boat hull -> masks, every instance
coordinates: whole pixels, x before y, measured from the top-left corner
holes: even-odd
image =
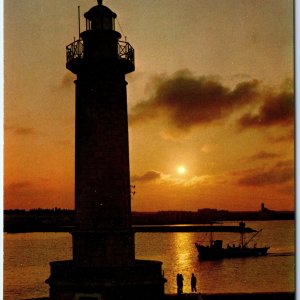
[[[247,248],[249,247],[241,248],[215,248],[208,246],[201,245],[196,243],[196,247],[198,251],[198,255],[201,260],[210,260],[228,258],[254,257],[264,256],[267,255],[267,254],[269,247],[253,248]]]

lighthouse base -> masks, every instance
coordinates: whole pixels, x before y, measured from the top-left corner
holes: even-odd
[[[55,300],[117,300],[121,299],[140,300],[161,300],[164,296],[164,286],[165,280],[162,271],[162,263],[158,261],[135,260],[133,264],[124,266],[82,267],[76,266],[73,261],[59,261],[50,263],[51,271],[51,275],[46,281],[50,286],[50,299]]]

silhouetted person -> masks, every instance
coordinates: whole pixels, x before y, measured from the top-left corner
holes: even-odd
[[[183,282],[184,278],[183,278],[182,274],[177,274],[177,279],[176,277],[177,281],[177,290],[178,294],[182,294],[183,292]]]
[[[182,294],[183,292],[183,281],[184,279],[182,274],[180,274],[180,288]]]
[[[197,279],[194,275],[194,273],[192,273],[191,280],[191,288],[192,292],[197,292],[196,286],[197,282]]]

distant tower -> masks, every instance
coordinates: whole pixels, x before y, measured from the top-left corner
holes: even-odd
[[[85,13],[86,23],[86,30],[80,34],[80,39],[67,46],[67,69],[77,75],[76,86],[75,156],[75,194],[76,228],[72,233],[73,239],[73,261],[51,262],[51,275],[47,281],[50,286],[50,299],[77,300],[84,299],[97,300],[134,299],[145,300],[162,299],[164,292],[164,280],[161,268],[162,263],[154,261],[135,261],[134,235],[131,226],[130,180],[129,167],[128,132],[126,83],[125,74],[135,71],[134,60],[134,50],[129,43],[119,41],[121,35],[115,29],[115,20],[117,15],[98,0],[98,4]]]

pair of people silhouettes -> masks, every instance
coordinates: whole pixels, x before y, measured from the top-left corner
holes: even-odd
[[[177,279],[177,292],[178,294],[182,294],[183,292],[183,281],[184,279],[182,274],[177,274],[176,281]],[[191,288],[192,292],[197,292],[196,283],[197,285],[197,279],[194,274],[195,273],[192,273],[191,280]]]

